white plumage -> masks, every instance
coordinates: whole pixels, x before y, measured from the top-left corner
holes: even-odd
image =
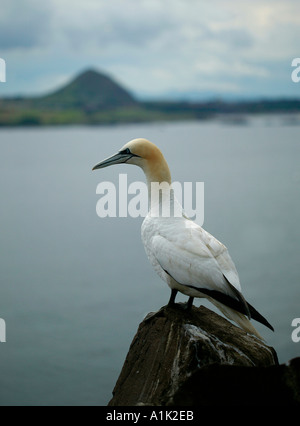
[[[192,306],[194,297],[204,297],[208,299],[222,311],[228,318],[233,320],[248,332],[261,337],[249,320],[250,316],[273,330],[271,325],[245,300],[241,293],[241,286],[237,270],[225,246],[201,227],[187,217],[175,198],[171,185],[171,177],[168,165],[160,150],[152,143],[144,139],[136,139],[126,144],[118,153],[96,165],[94,169],[102,168],[114,164],[124,163],[133,164],[142,168],[147,178],[150,204],[150,209],[142,225],[142,240],[149,260],[156,272],[168,285],[172,291],[169,304],[174,304],[177,291],[189,296],[188,309]],[[151,203],[153,187],[152,182],[162,183],[167,182],[162,187],[160,199],[156,199],[157,204]],[[170,217],[163,217],[159,212],[162,206],[170,199]]]
[[[200,288],[205,288],[220,291],[227,294],[232,294],[223,275],[240,291],[241,291],[238,274],[225,246],[218,241],[199,226],[193,222],[183,217],[179,218],[175,217],[167,218],[154,218],[149,215],[145,219],[142,226],[142,238],[146,252],[154,268],[165,281],[167,281],[170,287],[176,286],[175,282],[184,284],[186,288],[182,292],[190,296],[198,297],[198,295],[195,289],[188,287],[188,285]],[[171,284],[170,274],[173,279]],[[167,275],[165,271],[169,271]]]

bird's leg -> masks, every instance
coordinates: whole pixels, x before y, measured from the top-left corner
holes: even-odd
[[[191,309],[193,305],[193,303],[194,297],[189,297],[186,307],[187,310],[191,310]]]
[[[173,306],[175,303],[176,296],[178,292],[178,290],[174,289],[172,289],[170,299],[168,303],[168,306]]]

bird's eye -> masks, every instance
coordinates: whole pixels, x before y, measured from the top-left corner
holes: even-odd
[[[121,151],[120,150],[120,154],[131,154],[130,150],[131,149],[127,148]]]

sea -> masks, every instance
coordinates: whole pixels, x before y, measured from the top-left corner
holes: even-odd
[[[140,168],[123,165],[92,171],[94,165],[117,151],[129,140],[140,137],[147,138],[159,146],[168,161],[173,180],[181,182],[204,182],[204,228],[227,246],[239,273],[244,296],[274,326],[275,332],[255,323],[268,345],[275,347],[280,363],[286,363],[300,355],[300,337],[296,325],[300,323],[300,116],[267,116],[201,121],[148,123],[105,126],[27,127],[0,129],[0,317],[5,327],[0,333],[0,406],[96,406],[107,405],[138,326],[147,313],[156,311],[168,302],[170,291],[151,268],[139,236],[143,217],[99,217],[95,208],[100,197],[96,190],[100,182],[113,182],[118,196],[119,174],[128,174],[128,183],[145,180]],[[194,302],[216,310],[207,300],[199,299]],[[184,302],[187,298],[182,295],[177,300]]]

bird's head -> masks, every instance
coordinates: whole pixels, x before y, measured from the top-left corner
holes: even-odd
[[[163,155],[157,146],[151,142],[145,139],[139,138],[131,141],[126,144],[115,154],[107,158],[94,166],[93,170],[104,168],[111,165],[124,163],[136,165],[142,168],[145,173],[148,180],[154,182],[160,182],[164,181],[171,183],[170,171],[166,161]]]

